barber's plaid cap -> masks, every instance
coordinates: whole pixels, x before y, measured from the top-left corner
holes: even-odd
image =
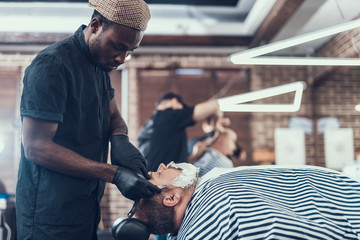
[[[149,9],[145,1],[143,0],[89,0],[89,6],[94,8],[96,10],[102,15],[109,20],[116,23],[129,27],[140,30],[146,30],[147,24],[151,17]]]

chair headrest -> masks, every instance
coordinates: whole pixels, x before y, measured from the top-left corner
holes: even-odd
[[[148,240],[148,239],[150,235],[149,231],[145,224],[138,220],[133,218],[117,218],[113,224],[112,229],[112,233],[115,239],[118,240]]]

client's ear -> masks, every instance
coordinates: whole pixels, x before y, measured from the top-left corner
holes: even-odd
[[[178,204],[181,198],[180,194],[175,192],[170,192],[166,194],[163,200],[163,204],[166,206],[170,207],[174,206]]]

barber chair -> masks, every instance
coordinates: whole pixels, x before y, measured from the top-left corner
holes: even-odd
[[[112,233],[115,239],[118,240],[148,240],[150,235],[149,231],[146,226],[145,224],[138,220],[133,218],[117,218],[113,224],[112,229]]]

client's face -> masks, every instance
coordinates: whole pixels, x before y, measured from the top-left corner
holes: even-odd
[[[181,174],[181,171],[182,170],[171,167],[164,165],[166,164],[161,163],[158,168],[156,172],[149,172],[151,179],[148,181],[157,186],[165,184],[168,186],[172,185],[172,181]]]
[[[158,186],[166,184],[166,188],[162,190],[161,194],[156,194],[150,198],[141,199],[138,209],[135,216],[146,224],[151,233],[159,235],[176,232],[178,228],[175,219],[175,208],[176,204],[172,205],[164,204],[164,200],[168,195],[173,196],[173,194],[178,193],[182,194],[189,186],[193,186],[196,184],[198,176],[198,169],[193,165],[185,163],[176,164],[172,162],[167,165],[161,164],[156,172],[148,172],[151,177],[149,181],[153,184]]]
[[[189,186],[193,185],[197,182],[198,174],[198,168],[191,164],[185,163],[178,163],[170,162],[167,166],[162,163],[156,172],[148,172],[151,178],[149,181],[153,184],[159,186],[165,184],[167,188],[171,187],[182,188],[184,189]]]

